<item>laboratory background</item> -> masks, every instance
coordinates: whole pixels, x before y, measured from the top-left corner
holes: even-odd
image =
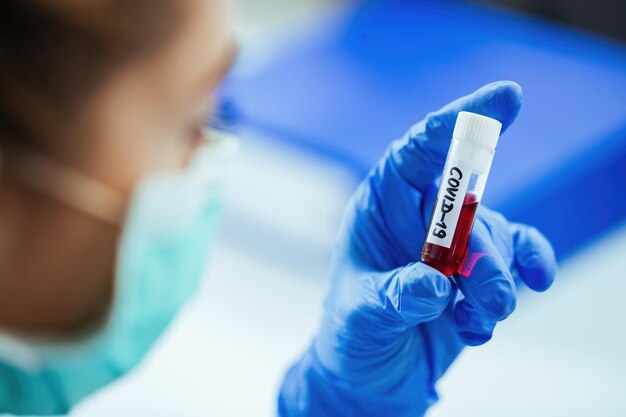
[[[517,311],[497,328],[493,340],[483,346],[466,349],[438,384],[441,400],[428,412],[429,417],[496,416],[626,416],[626,189],[626,5],[623,1],[509,0],[471,1],[399,0],[239,0],[238,11],[239,58],[220,92],[218,114],[221,125],[239,135],[241,145],[228,170],[219,242],[213,251],[202,288],[136,370],[82,402],[71,414],[78,417],[147,415],[154,416],[275,416],[278,387],[287,368],[306,349],[316,329],[326,288],[329,258],[345,204],[359,182],[392,141],[434,109],[489,82],[504,79],[517,81],[524,88],[524,106],[518,120],[500,141],[485,195],[485,203],[513,220],[538,226],[553,243],[561,268],[555,285],[546,293],[521,292]]]

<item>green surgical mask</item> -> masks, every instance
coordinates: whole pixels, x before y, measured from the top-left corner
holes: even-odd
[[[172,320],[180,308],[195,292],[204,268],[208,251],[215,235],[219,210],[218,198],[220,178],[226,156],[233,151],[235,144],[232,139],[220,139],[200,149],[187,170],[156,173],[143,180],[137,187],[128,210],[118,251],[114,295],[110,311],[98,330],[87,336],[74,340],[45,340],[5,333],[0,335],[0,412],[20,414],[63,414],[84,397],[127,372],[137,364]],[[75,177],[76,184],[82,181],[82,187],[90,187],[88,179]],[[104,218],[103,212],[93,214]]]

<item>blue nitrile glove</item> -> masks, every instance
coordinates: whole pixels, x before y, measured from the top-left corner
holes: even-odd
[[[331,287],[325,305],[325,313],[318,333],[309,350],[287,373],[280,392],[279,409],[280,416],[420,416],[437,400],[435,384],[465,345],[481,345],[491,338],[495,325],[514,311],[517,297],[516,283],[522,282],[535,291],[544,291],[552,284],[556,273],[556,261],[550,244],[537,230],[527,226],[510,223],[501,215],[483,207],[479,210],[470,241],[469,255],[462,276],[455,277],[458,287],[437,271],[420,262],[420,254],[437,189],[436,181],[443,168],[457,113],[463,110],[479,113],[500,120],[505,130],[517,116],[522,100],[521,88],[511,81],[490,84],[434,113],[413,127],[405,137],[391,145],[386,155],[362,183],[349,204],[340,233],[331,269]]]

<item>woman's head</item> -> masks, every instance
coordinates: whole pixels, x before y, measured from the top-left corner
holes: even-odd
[[[111,176],[105,165],[108,158],[114,159],[115,177],[136,175],[140,171],[175,164],[193,138],[194,128],[207,110],[207,99],[223,75],[232,53],[232,42],[226,1],[218,0],[63,0],[6,0],[0,14],[0,142],[12,141],[37,148],[85,170],[98,169],[100,175]],[[128,190],[133,181],[110,177],[111,185]]]
[[[199,126],[205,121],[211,105],[211,94],[229,67],[234,51],[228,0],[5,0],[0,7],[0,225],[0,317],[0,324],[38,328],[61,328],[74,326],[101,310],[109,296],[117,230],[79,210],[56,201],[54,197],[28,188],[12,175],[12,165],[18,152],[35,152],[60,165],[68,167],[128,197],[140,178],[153,171],[182,167],[199,139]]]

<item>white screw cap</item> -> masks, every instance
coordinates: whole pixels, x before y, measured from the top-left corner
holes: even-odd
[[[465,111],[458,112],[458,115],[453,134],[453,139],[466,142],[471,142],[478,145],[487,147],[494,152],[503,126],[498,120],[478,114]]]

